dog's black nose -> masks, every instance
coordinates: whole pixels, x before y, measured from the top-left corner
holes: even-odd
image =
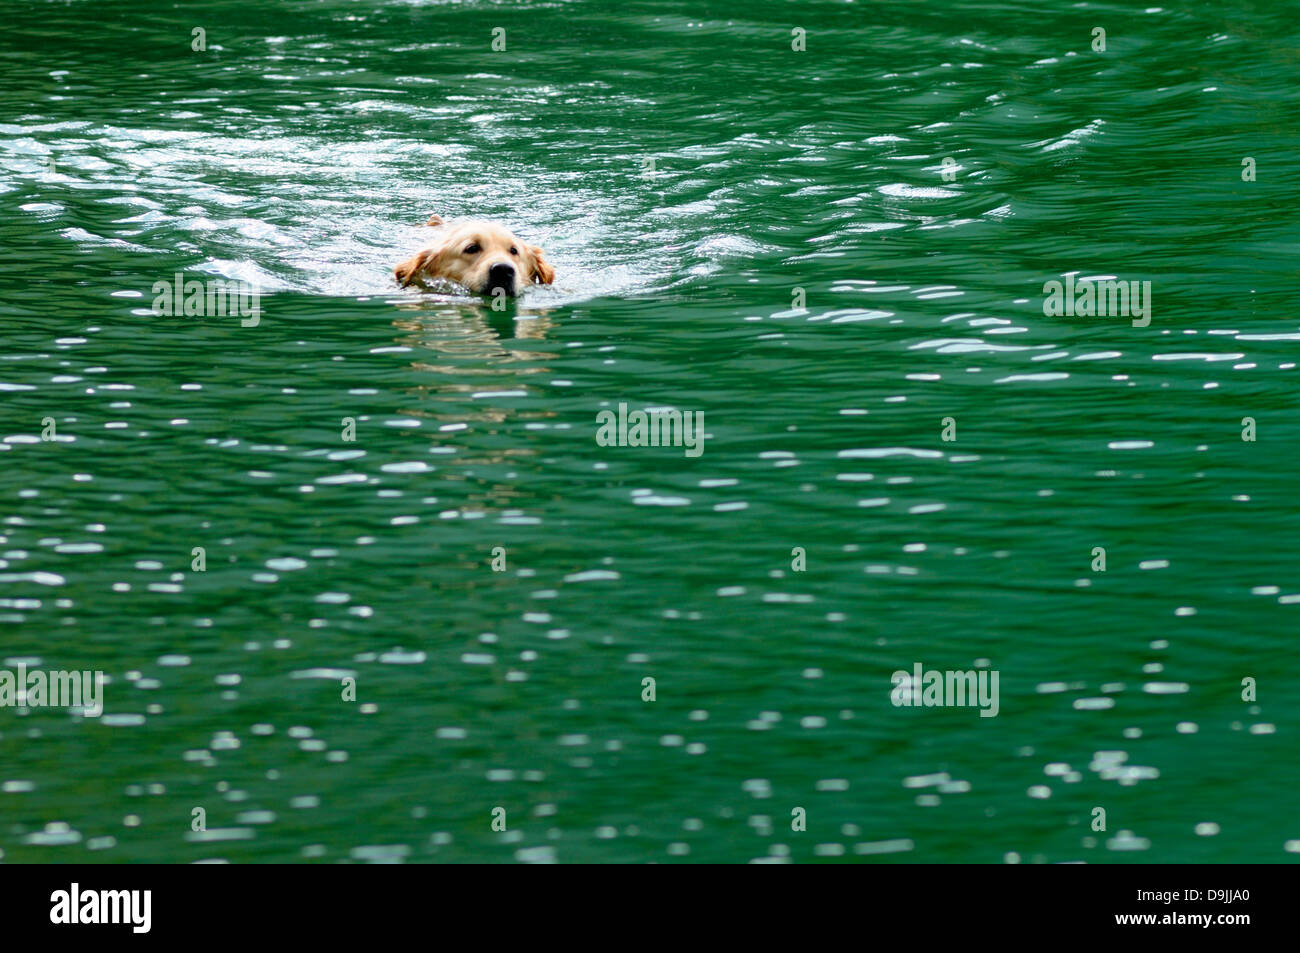
[[[510,294],[514,293],[516,271],[512,265],[505,263],[499,263],[491,266],[488,273],[487,289],[490,293],[499,288]]]

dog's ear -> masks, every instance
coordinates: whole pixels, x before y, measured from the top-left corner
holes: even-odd
[[[437,249],[427,249],[418,253],[409,259],[397,265],[394,269],[394,275],[400,285],[404,287],[408,285],[420,275],[422,271],[426,268],[436,255]]]
[[[398,282],[403,286],[407,286],[419,276],[434,260],[442,250],[442,246],[423,250],[395,267],[394,274]],[[439,227],[444,224],[442,217],[433,213],[424,225],[432,227]]]
[[[533,261],[533,269],[532,280],[537,283],[549,285],[553,283],[555,274],[553,269],[543,256],[543,249],[534,245],[528,245]]]

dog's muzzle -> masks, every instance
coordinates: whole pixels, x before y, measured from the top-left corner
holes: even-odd
[[[500,289],[512,297],[515,293],[516,270],[511,264],[499,263],[491,266],[489,270],[485,290],[489,295]]]

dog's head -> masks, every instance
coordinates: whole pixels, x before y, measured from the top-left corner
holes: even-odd
[[[542,248],[523,242],[503,226],[493,222],[470,220],[445,224],[435,216],[429,223],[440,232],[433,244],[395,268],[395,275],[403,286],[421,277],[446,279],[460,284],[477,294],[493,294],[499,291],[514,297],[529,283],[552,284],[555,272],[544,259]]]

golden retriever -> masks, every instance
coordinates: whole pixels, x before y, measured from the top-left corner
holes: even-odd
[[[427,247],[395,267],[394,274],[400,285],[407,286],[422,279],[445,279],[459,284],[477,294],[494,294],[500,292],[512,297],[518,295],[528,283],[552,284],[555,270],[544,260],[542,248],[521,241],[505,227],[493,222],[470,220],[446,223],[435,214],[426,224],[437,229],[437,235]]]

